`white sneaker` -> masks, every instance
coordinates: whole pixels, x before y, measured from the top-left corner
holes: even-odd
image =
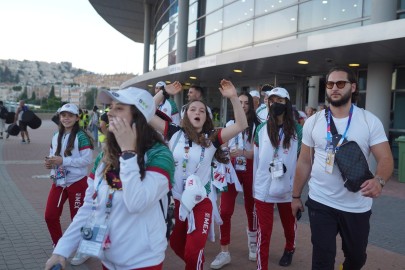
[[[220,252],[216,257],[214,261],[210,264],[211,269],[220,269],[224,266],[230,263],[231,261],[231,257],[229,252]]]
[[[90,258],[91,257],[78,252],[76,252],[76,253],[73,258],[72,258],[70,263],[72,264],[70,265],[75,265],[75,266],[83,264],[84,262]]]
[[[257,244],[255,243],[250,243],[249,248],[249,260],[252,261],[256,261],[257,257]]]

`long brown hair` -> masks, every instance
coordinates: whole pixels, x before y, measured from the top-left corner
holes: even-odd
[[[145,154],[154,144],[158,142],[162,144],[166,145],[162,138],[160,134],[148,124],[145,118],[141,112],[133,105],[130,105],[131,110],[133,122],[135,122],[137,135],[135,144],[136,142],[137,161],[140,171],[141,179],[145,178],[145,162],[144,158]],[[103,162],[105,163],[104,174],[111,168],[118,170],[120,169],[119,157],[121,153],[121,150],[113,133],[108,130],[106,138],[106,143],[104,151]]]
[[[77,133],[81,130],[83,131],[88,138],[90,142],[91,146],[92,149],[93,147],[93,141],[91,137],[88,133],[81,129],[79,125],[79,121],[76,121],[72,128],[67,144],[66,148],[63,154],[63,157],[67,157],[72,155],[72,152],[74,148],[74,144]],[[57,141],[57,147],[55,152],[55,156],[62,156],[61,153],[62,143],[62,139],[65,134],[65,128],[61,122],[59,122],[59,131]]]
[[[200,100],[193,100],[185,105],[185,110],[184,115],[182,121],[182,126],[186,134],[190,140],[194,142],[203,147],[209,147],[212,141],[217,135],[219,131],[215,129],[213,122],[211,118],[208,113],[208,109],[206,103]],[[187,113],[190,105],[195,102],[201,102],[205,107],[206,122],[203,125],[201,133],[197,132],[194,127],[191,123],[188,117]],[[205,134],[211,134],[207,139]]]
[[[283,145],[283,149],[288,149],[291,144],[291,138],[296,138],[295,129],[295,123],[293,113],[292,104],[290,100],[286,98],[286,110],[283,119],[283,125],[282,127],[284,136]],[[277,118],[272,111],[270,104],[270,98],[268,99],[269,111],[269,116],[267,122],[267,129],[268,135],[272,145],[275,149],[279,144],[279,131],[280,127],[279,127],[277,122]]]

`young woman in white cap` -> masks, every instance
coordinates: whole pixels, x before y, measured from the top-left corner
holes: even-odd
[[[293,182],[297,158],[300,148],[302,133],[302,127],[294,121],[292,106],[289,94],[285,88],[276,87],[268,93],[269,116],[267,121],[263,123],[256,129],[254,153],[254,186],[253,184],[256,211],[258,219],[258,240],[257,269],[268,269],[269,248],[273,225],[274,206],[277,205],[278,210],[283,227],[286,240],[284,248],[284,252],[279,262],[280,266],[287,266],[291,264],[293,254],[295,250],[295,239],[296,221],[292,213],[291,207]]]
[[[155,114],[156,109],[152,95],[145,90],[131,87],[115,92],[105,90],[99,94],[99,102],[106,104],[112,104],[108,113],[109,124],[106,143],[105,147],[97,158],[92,172],[89,177],[89,184],[83,206],[79,210],[75,218],[55,248],[51,257],[47,262],[45,269],[49,269],[57,263],[64,265],[67,258],[78,248],[78,253],[98,257],[103,265],[103,269],[118,270],[139,269],[162,270],[167,245],[165,215],[159,201],[167,197],[174,171],[174,163],[172,154],[163,141],[161,136],[148,124]]]
[[[246,116],[248,124],[248,128],[244,130],[228,142],[232,164],[236,172],[237,178],[233,183],[228,183],[226,192],[221,192],[220,205],[220,215],[223,223],[220,227],[220,237],[221,251],[210,265],[212,269],[219,269],[231,262],[231,258],[229,250],[229,246],[231,242],[231,219],[234,212],[236,198],[238,194],[238,186],[242,186],[245,210],[248,222],[247,234],[248,238],[249,260],[256,261],[256,246],[257,220],[254,208],[254,202],[252,190],[253,188],[253,141],[256,128],[260,123],[255,112],[252,95],[246,93],[239,94],[239,99]],[[225,124],[228,126],[234,123],[234,119]]]
[[[210,229],[213,206],[211,201],[208,197],[211,190],[211,163],[216,150],[223,144],[248,127],[246,117],[237,95],[236,89],[230,81],[222,80],[220,90],[223,96],[231,101],[235,117],[235,123],[225,128],[215,130],[212,120],[208,115],[207,106],[203,101],[197,100],[191,101],[186,105],[181,127],[172,125],[156,116],[151,123],[169,142],[169,146],[173,153],[176,165],[175,176],[175,183],[172,190],[175,201],[175,225],[170,240],[170,245],[174,251],[185,263],[185,269],[196,270],[203,269],[204,257],[204,249]],[[182,90],[181,83],[175,82],[164,90],[173,95]],[[156,104],[160,103],[164,96],[163,90],[154,96]]]
[[[45,159],[45,167],[51,170],[50,176],[53,181],[51,188],[49,192],[45,212],[45,220],[53,242],[54,247],[62,236],[62,230],[60,220],[62,213],[64,204],[68,199],[70,209],[71,219],[73,219],[79,209],[82,205],[87,187],[87,183],[88,165],[92,162],[93,147],[92,142],[88,134],[79,127],[79,112],[76,105],[67,103],[59,109],[59,130],[53,135],[49,155]]]

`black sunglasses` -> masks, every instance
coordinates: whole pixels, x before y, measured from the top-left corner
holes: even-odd
[[[326,84],[326,88],[328,89],[332,89],[336,83],[337,88],[340,89],[344,88],[347,83],[352,83],[349,81],[339,81],[335,82],[331,81],[327,81]]]

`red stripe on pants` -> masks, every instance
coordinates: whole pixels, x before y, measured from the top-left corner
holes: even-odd
[[[274,203],[268,203],[255,199],[255,203],[258,220],[258,244],[257,269],[268,269],[268,263],[270,244],[271,236],[273,227]],[[284,249],[290,251],[294,250],[295,246],[295,227],[296,229],[295,219],[292,214],[291,203],[290,202],[286,203],[277,203],[277,206],[284,231],[284,235],[286,239],[286,243]]]
[[[163,268],[163,262],[158,265],[147,267],[132,269],[130,270],[162,270]],[[109,270],[108,268],[103,265],[105,264],[102,264],[102,269],[105,270]]]
[[[196,205],[193,209],[196,229],[191,233],[187,235],[188,224],[188,220],[183,221],[179,220],[179,212],[180,202],[175,199],[175,225],[172,233],[170,237],[170,245],[174,252],[186,263],[185,268],[187,270],[198,270],[203,269],[204,258],[204,254],[203,254],[212,218],[212,202],[207,198]]]
[[[72,220],[77,212],[79,208],[83,205],[83,201],[87,187],[87,175],[85,177],[69,186],[64,188],[58,187],[53,183],[49,192],[45,212],[45,220],[53,242],[55,247],[62,234],[62,230],[60,220],[62,214],[63,208],[64,203],[69,199],[70,215]],[[59,198],[60,200],[59,208],[58,206]]]

